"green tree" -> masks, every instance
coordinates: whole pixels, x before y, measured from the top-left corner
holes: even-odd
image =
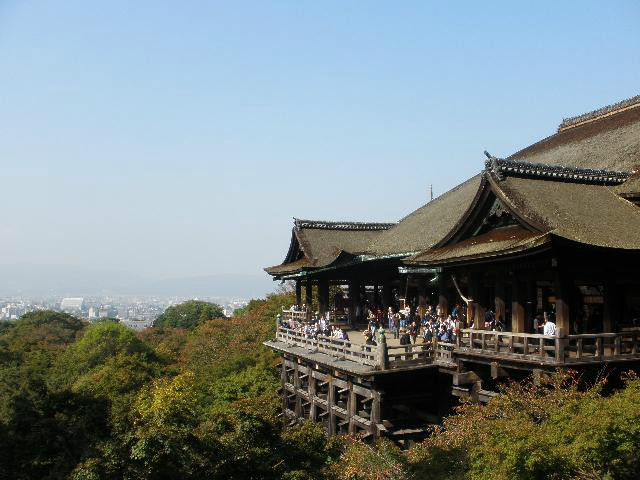
[[[191,300],[181,304],[173,306],[167,308],[164,313],[158,316],[154,322],[154,326],[159,327],[173,327],[191,329],[210,320],[218,318],[224,318],[224,313],[222,308],[218,304],[195,300]]]

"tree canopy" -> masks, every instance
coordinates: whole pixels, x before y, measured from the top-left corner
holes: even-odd
[[[294,300],[290,291],[253,301],[231,319],[216,318],[215,309],[181,305],[173,308],[193,316],[189,327],[162,325],[137,333],[112,320],[90,325],[70,315],[38,311],[6,324],[0,332],[0,478],[89,480],[116,479],[226,479],[310,480],[525,479],[633,479],[640,470],[640,379],[629,375],[624,388],[604,390],[602,382],[588,387],[576,377],[559,373],[541,386],[527,381],[509,385],[486,405],[464,405],[426,440],[403,452],[387,439],[371,445],[352,439],[326,437],[321,426],[310,422],[284,430],[280,417],[281,400],[275,393],[280,383],[277,356],[261,345],[263,341],[273,336],[275,315]]]
[[[192,329],[213,319],[224,318],[223,308],[216,304],[197,300],[191,300],[181,304],[169,307],[165,311],[165,312],[157,317],[154,323],[154,327],[168,327]]]

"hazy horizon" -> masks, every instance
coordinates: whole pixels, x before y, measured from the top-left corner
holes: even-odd
[[[514,8],[511,2],[471,3],[414,2],[393,3],[297,2],[79,2],[1,2],[0,11],[0,80],[2,104],[0,154],[4,195],[0,231],[0,269],[22,264],[44,271],[51,265],[88,272],[111,272],[148,281],[241,275],[271,285],[261,268],[281,262],[287,250],[293,217],[336,220],[397,221],[427,201],[431,183],[436,196],[483,169],[483,149],[503,157],[553,133],[561,120],[640,93],[640,5],[636,2],[531,3]]]

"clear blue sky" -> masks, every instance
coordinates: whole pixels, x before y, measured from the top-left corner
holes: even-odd
[[[30,1],[0,1],[0,263],[62,264],[121,270],[155,278],[228,273],[259,273],[262,267],[281,262],[288,245],[292,217],[353,220],[397,220],[426,201],[431,182],[436,196],[482,169],[484,149],[503,157],[553,132],[561,119],[640,93],[640,5],[639,1],[595,2],[259,1]]]

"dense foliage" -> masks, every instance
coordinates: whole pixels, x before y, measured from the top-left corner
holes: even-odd
[[[0,330],[0,478],[31,479],[276,479],[504,479],[635,478],[640,468],[640,380],[628,377],[625,388],[603,396],[601,382],[585,390],[574,377],[557,375],[543,385],[513,384],[486,406],[465,405],[426,441],[403,453],[388,440],[369,446],[357,440],[327,439],[319,426],[310,423],[283,431],[279,418],[277,357],[260,344],[274,334],[276,313],[294,301],[292,293],[283,292],[253,302],[230,319],[217,318],[210,307],[190,304],[173,308],[164,324],[137,334],[111,319],[90,325],[69,315],[53,312],[33,312],[14,322],[3,324]],[[182,329],[170,325],[183,317]]]
[[[194,328],[210,320],[220,318],[224,318],[224,311],[218,304],[195,300],[191,300],[168,308],[154,321],[154,326],[159,327]]]
[[[277,358],[260,344],[273,335],[275,313],[294,300],[286,293],[255,301],[232,319],[224,319],[218,306],[201,302],[189,302],[166,310],[160,326],[137,334],[112,320],[90,325],[64,313],[42,312],[27,314],[17,321],[5,324],[0,336],[0,478],[23,479],[160,479],[191,478],[224,479],[291,479],[322,478],[327,465],[340,454],[339,442],[328,440],[316,424],[283,431],[279,419]]]
[[[400,480],[425,478],[456,479],[637,479],[640,466],[640,380],[633,375],[628,376],[625,388],[606,396],[602,395],[603,380],[585,389],[580,379],[571,374],[559,373],[538,385],[528,382],[511,384],[503,389],[503,395],[493,398],[486,406],[464,405],[425,441],[414,447],[405,455],[389,442],[380,442],[372,447],[356,442],[349,446],[335,470],[338,477],[346,480],[386,478]]]

